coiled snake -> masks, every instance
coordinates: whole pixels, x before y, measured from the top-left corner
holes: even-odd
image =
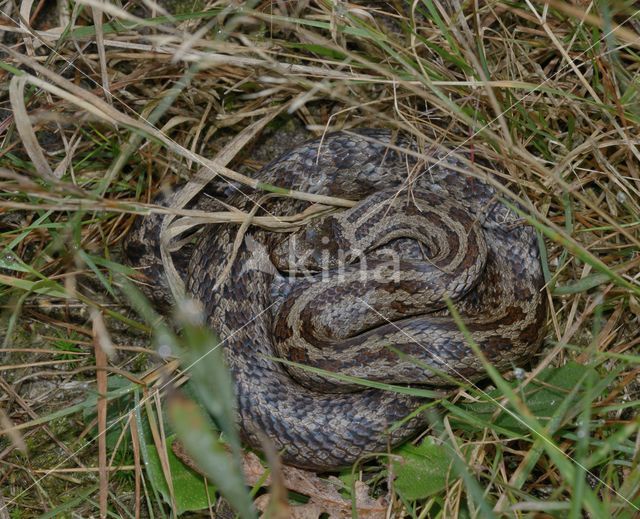
[[[247,443],[260,449],[259,435],[264,432],[281,452],[286,463],[323,471],[351,464],[368,452],[383,452],[415,434],[425,424],[421,413],[397,425],[425,402],[418,397],[355,385],[349,376],[401,384],[443,384],[447,376],[476,380],[483,377],[482,365],[447,312],[445,298],[450,297],[488,360],[504,371],[528,360],[541,343],[546,312],[542,290],[543,280],[535,232],[499,201],[493,188],[460,172],[466,166],[453,158],[444,156],[439,164],[430,168],[397,149],[412,148],[411,142],[388,131],[369,129],[336,133],[298,147],[264,167],[258,175],[261,180],[281,187],[363,201],[351,209],[318,219],[292,235],[250,228],[228,274],[217,290],[212,290],[232,253],[237,227],[230,224],[211,226],[202,233],[185,271],[187,292],[202,302],[211,326],[224,342],[225,356],[234,379],[240,430]],[[133,263],[144,263],[156,248],[150,235],[138,232],[124,247]],[[296,214],[309,204],[286,198],[272,198],[263,202],[263,209],[275,215]],[[276,362],[274,356],[345,375],[338,378]],[[236,203],[247,206],[246,196],[236,196]]]

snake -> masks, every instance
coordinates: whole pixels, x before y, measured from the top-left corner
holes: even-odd
[[[543,341],[547,310],[538,236],[514,205],[504,203],[495,185],[472,174],[469,161],[438,146],[422,151],[411,137],[386,129],[367,128],[333,133],[298,146],[264,166],[255,176],[262,183],[288,190],[355,200],[354,207],[325,214],[287,234],[251,225],[238,241],[238,224],[224,223],[205,227],[179,265],[189,295],[199,301],[211,327],[219,336],[234,385],[238,428],[245,443],[260,451],[265,437],[271,441],[286,464],[317,471],[329,471],[352,465],[373,453],[384,453],[422,432],[426,425],[425,398],[410,388],[450,386],[461,380],[472,383],[487,377],[483,361],[503,372],[530,362]],[[125,241],[125,256],[159,285],[158,219],[148,218]],[[309,201],[242,190],[226,195],[228,203],[264,215],[285,216],[298,214],[309,206]]]

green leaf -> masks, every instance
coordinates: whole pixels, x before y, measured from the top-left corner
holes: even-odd
[[[45,280],[32,281],[4,275],[0,275],[0,285],[4,285],[26,291],[65,299],[70,297],[62,286],[53,281]]]
[[[610,277],[608,275],[600,273],[596,273],[564,286],[558,286],[554,287],[553,294],[565,295],[585,292],[609,281]]]
[[[10,270],[28,273],[32,272],[32,269],[27,265],[18,257],[12,252],[7,248],[0,258],[0,268]]]
[[[220,440],[217,433],[212,430],[201,408],[192,401],[177,395],[170,399],[168,406],[169,417],[178,437],[189,455],[201,470],[208,475],[232,507],[244,518],[252,518],[256,516],[239,464]]]
[[[565,400],[572,389],[578,384],[584,376],[591,377],[595,381],[598,377],[597,372],[591,368],[580,364],[571,362],[559,368],[549,368],[543,371],[539,376],[526,386],[521,398],[542,426],[546,424],[560,404]],[[529,433],[529,427],[510,413],[502,411],[494,418],[497,408],[494,401],[459,406],[469,413],[476,416],[480,421],[492,423],[493,425],[519,433]],[[486,393],[493,399],[500,399],[504,396],[498,389]],[[517,383],[511,384],[514,388]]]
[[[427,437],[420,446],[406,445],[397,450],[395,454],[400,455],[402,459],[393,461],[393,467],[396,478],[394,483],[396,491],[403,499],[411,501],[428,497],[441,491],[446,487],[447,481],[451,479],[451,460],[444,446],[436,443],[432,437]]]
[[[169,437],[166,442],[168,458],[174,492],[175,502],[178,514],[188,511],[194,511],[206,509],[215,502],[215,496],[216,490],[214,486],[206,483],[205,479],[182,463],[172,451],[171,446],[175,440],[175,435]],[[154,445],[147,445],[148,456],[146,467],[148,477],[167,503],[171,504],[169,489],[163,473],[159,455]]]

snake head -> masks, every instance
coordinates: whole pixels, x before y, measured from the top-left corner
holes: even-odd
[[[323,271],[336,268],[352,262],[359,258],[359,252],[353,250],[345,236],[344,230],[340,222],[332,215],[312,222],[299,232],[297,239],[297,253],[305,257],[305,264],[307,268],[317,271]]]
[[[311,222],[298,231],[287,236],[276,244],[271,250],[271,259],[274,265],[282,271],[288,272],[306,270],[312,273],[332,269],[351,261],[353,253],[345,243],[340,226],[332,217],[326,217]]]

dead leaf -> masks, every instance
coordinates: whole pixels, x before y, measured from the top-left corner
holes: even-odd
[[[315,473],[287,466],[282,466],[282,475],[286,488],[309,497],[309,502],[304,504],[290,506],[291,517],[302,519],[317,519],[322,514],[326,514],[333,519],[351,518],[352,514],[352,501],[342,496],[339,492],[337,486],[330,481],[319,477]],[[363,481],[357,481],[356,486],[356,510],[359,518],[382,519],[386,517],[387,506],[383,498],[374,499],[369,496],[369,488]],[[243,465],[247,482],[254,485],[261,481],[266,470],[262,465],[258,457],[252,453],[247,453],[244,458]],[[257,508],[263,512],[268,503],[269,496],[263,496],[255,502]],[[270,484],[269,476],[263,484]]]
[[[288,510],[289,516],[293,519],[317,519],[323,514],[327,514],[330,519],[347,519],[352,517],[352,500],[344,497],[339,493],[338,486],[329,480],[321,478],[313,472],[283,465],[281,472],[283,483],[287,489],[309,497],[309,501],[304,504],[290,504]],[[370,497],[368,484],[358,480],[355,485],[355,493],[357,516],[364,519],[383,519],[387,517],[387,503],[383,497],[375,499]],[[271,475],[265,477],[266,468],[262,464],[258,456],[250,451],[243,456],[242,465],[245,479],[248,485],[271,485]],[[194,462],[186,453],[178,441],[172,444],[173,453],[188,466],[197,472],[204,475]],[[268,509],[271,496],[267,494],[258,497],[254,503],[257,509],[262,512]]]

